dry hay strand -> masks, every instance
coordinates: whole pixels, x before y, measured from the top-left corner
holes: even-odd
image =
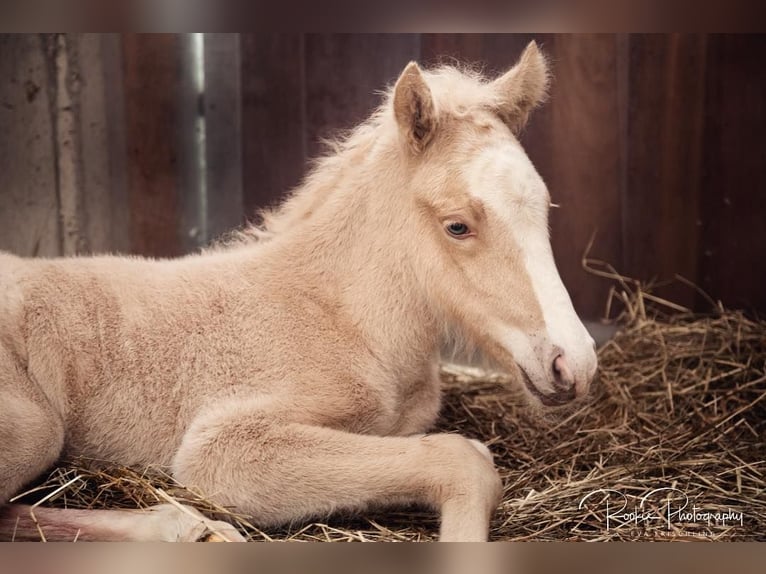
[[[716,305],[711,313],[699,316],[651,294],[650,289],[616,274],[610,267],[588,260],[585,266],[618,282],[607,305],[610,313],[619,301],[621,331],[599,350],[600,368],[589,402],[553,413],[531,409],[508,377],[467,368],[444,367],[445,397],[438,430],[458,433],[484,441],[491,449],[505,485],[504,499],[492,523],[491,540],[766,540],[766,323]],[[336,515],[322,522],[289,526],[268,532],[259,530],[246,519],[210,502],[200,494],[179,485],[161,469],[132,470],[80,460],[55,470],[44,482],[23,497],[28,503],[48,497],[44,504],[74,508],[140,508],[164,502],[164,493],[213,517],[230,519],[250,540],[354,541],[406,541],[435,540],[439,532],[435,512],[416,508],[372,512],[364,516]],[[629,512],[639,507],[641,498],[658,488],[676,488],[649,496],[640,510],[642,519],[625,524],[613,517],[608,528],[604,495],[592,494],[583,505],[583,498],[600,489],[614,489],[627,499]],[[698,516],[652,520],[680,507],[684,496],[688,502],[686,512],[696,507]],[[700,512],[741,513],[741,518],[711,520]],[[612,514],[620,501],[615,493],[610,500]]]

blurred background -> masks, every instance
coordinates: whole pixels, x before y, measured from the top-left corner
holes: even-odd
[[[258,208],[275,203],[302,180],[309,159],[322,152],[320,139],[362,121],[380,101],[378,91],[392,83],[408,60],[429,64],[458,60],[480,64],[489,73],[500,73],[513,64],[527,42],[534,37],[552,59],[554,80],[550,102],[535,114],[521,139],[560,208],[551,211],[553,247],[561,274],[581,315],[594,320],[603,314],[610,282],[584,272],[580,260],[595,233],[591,254],[633,278],[665,281],[679,274],[729,306],[762,313],[766,310],[766,144],[766,35],[668,34],[664,35],[460,34],[343,35],[295,34],[53,34],[0,36],[0,249],[31,257],[113,252],[169,257],[193,251],[253,215]],[[677,283],[660,292],[682,305],[706,311],[710,306],[702,294]]]

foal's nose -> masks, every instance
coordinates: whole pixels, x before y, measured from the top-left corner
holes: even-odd
[[[575,378],[563,354],[558,354],[555,358],[552,365],[554,385],[558,392],[567,392],[573,389],[575,382]]]

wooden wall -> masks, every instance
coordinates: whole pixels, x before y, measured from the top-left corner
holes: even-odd
[[[300,35],[245,36],[242,41],[244,149],[261,150],[261,156],[246,153],[243,174],[248,208],[265,204],[299,181],[306,160],[318,152],[318,139],[332,129],[351,127],[365,117],[377,101],[372,90],[392,82],[407,60],[415,59],[428,64],[455,59],[482,64],[488,72],[501,72],[511,65],[529,40],[536,39],[550,56],[555,77],[549,104],[534,115],[521,140],[561,208],[551,213],[554,252],[563,278],[581,314],[597,318],[603,311],[609,283],[582,271],[581,258],[590,239],[596,234],[591,255],[606,261],[625,274],[646,280],[671,280],[677,273],[728,304],[766,312],[766,200],[761,197],[760,184],[766,177],[766,69],[760,64],[766,56],[766,36],[750,35],[665,34],[661,35],[613,34],[591,35],[539,34],[489,35],[424,34],[420,35]],[[659,292],[683,305],[706,309],[707,302],[691,288],[676,283]],[[267,151],[259,134],[264,127],[274,138]],[[257,100],[250,98],[249,85],[266,87]]]
[[[730,305],[766,312],[766,204],[760,189],[766,175],[766,66],[766,37],[757,35],[532,35],[403,34],[399,35],[254,34],[233,35],[215,34],[206,38],[206,92],[202,101],[208,131],[206,214],[188,214],[200,191],[188,181],[188,71],[184,63],[185,37],[166,35],[126,35],[118,38],[120,70],[102,65],[102,89],[120,97],[107,95],[109,167],[116,190],[124,186],[125,209],[106,216],[117,230],[127,225],[127,245],[114,242],[117,249],[162,256],[184,253],[206,238],[195,237],[193,217],[210,219],[210,236],[239,223],[257,208],[277,201],[305,174],[306,162],[320,150],[319,138],[360,122],[379,101],[375,91],[393,82],[405,63],[414,59],[428,64],[453,58],[482,64],[489,73],[509,68],[528,41],[534,37],[550,56],[555,76],[550,102],[535,114],[521,140],[561,208],[551,212],[553,246],[562,276],[581,314],[597,318],[602,312],[609,283],[583,272],[580,261],[589,239],[596,233],[592,254],[634,278],[666,280],[679,273]],[[24,207],[21,196],[39,194],[54,184],[16,166],[11,184],[0,189],[0,247],[31,255],[34,243],[38,253],[56,253],[49,210]],[[49,73],[35,64],[29,73],[13,69],[18,84],[9,84],[10,59],[0,52],[0,94],[26,111],[0,109],[0,122],[13,123],[16,137],[26,133],[18,123],[32,112],[22,106],[25,77]],[[682,304],[704,308],[704,299],[689,288],[675,285],[662,292]],[[13,239],[9,221],[33,221],[39,241]],[[0,131],[0,170],[20,152],[9,153]],[[44,163],[45,153],[37,150],[35,164]],[[89,249],[104,250],[103,240]]]
[[[67,255],[79,252],[128,249],[129,211],[126,204],[123,170],[125,163],[122,147],[108,143],[123,141],[122,96],[118,37],[110,35],[0,34],[0,249],[28,256],[46,256]]]

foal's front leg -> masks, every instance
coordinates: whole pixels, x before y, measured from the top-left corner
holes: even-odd
[[[371,505],[388,505],[415,502],[431,506],[441,511],[440,541],[483,541],[487,539],[490,518],[500,500],[502,485],[486,447],[457,435],[441,434],[407,437],[384,437],[355,434],[329,428],[296,423],[263,407],[241,405],[231,406],[199,418],[188,431],[174,460],[174,474],[185,485],[198,487],[224,505],[230,505],[251,516],[259,525],[272,526],[323,515],[342,509],[359,511]]]

